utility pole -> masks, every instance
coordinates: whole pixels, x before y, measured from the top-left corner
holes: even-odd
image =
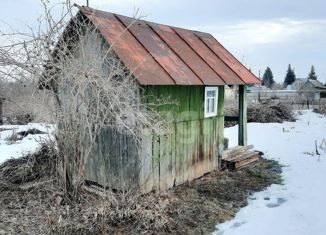
[[[89,7],[89,0],[86,0],[86,6]]]

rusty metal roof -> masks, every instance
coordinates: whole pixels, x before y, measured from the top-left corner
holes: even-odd
[[[246,68],[210,34],[174,27],[164,25],[141,20],[136,21],[132,18],[111,13],[97,10],[87,7],[79,7],[80,12],[92,22],[99,30],[105,39],[112,47],[116,54],[130,71],[134,74],[140,84],[145,85],[225,85],[257,84],[261,81]]]

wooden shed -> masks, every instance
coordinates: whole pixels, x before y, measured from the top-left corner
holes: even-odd
[[[239,145],[246,145],[246,86],[250,84],[257,84],[261,82],[210,34],[140,20],[128,28],[134,19],[128,17],[97,10],[87,7],[79,7],[79,15],[89,20],[99,31],[101,35],[108,45],[116,44],[113,48],[115,54],[134,75],[142,89],[156,97],[169,96],[180,104],[174,114],[170,133],[161,136],[151,135],[144,137],[146,151],[142,156],[138,156],[134,150],[132,141],[121,134],[108,131],[103,131],[99,137],[98,146],[93,152],[85,164],[85,175],[86,179],[104,186],[109,186],[119,189],[124,189],[133,186],[140,187],[145,193],[154,189],[164,190],[202,176],[207,172],[220,169],[224,145],[224,93],[225,85],[239,85]],[[161,111],[170,107],[165,106]]]

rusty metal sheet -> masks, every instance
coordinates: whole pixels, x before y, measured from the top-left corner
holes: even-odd
[[[235,73],[219,58],[211,51],[211,49],[206,46],[192,31],[179,28],[174,28],[175,32],[189,44],[192,48],[215,72],[219,74],[219,76],[223,79],[226,84],[234,85],[239,84],[244,84],[244,83],[239,76]]]
[[[133,36],[129,31],[125,30],[125,27],[117,20],[113,14],[99,11],[93,12],[86,11],[85,8],[81,8],[82,11],[92,22],[100,31],[103,36],[108,42],[111,45],[113,45],[113,49],[117,55],[123,62],[128,69],[134,74],[140,84],[145,85],[175,85],[174,81],[148,53],[142,46]]]
[[[211,35],[206,33],[202,33],[198,32],[197,36],[201,38],[204,43],[220,58],[236,73],[238,74],[238,76],[242,78],[246,84],[259,84],[260,80],[254,75],[242,64],[228,51]]]
[[[137,39],[147,50],[163,68],[164,70],[168,72],[171,77],[175,80],[176,84],[181,85],[203,85],[203,83],[198,77],[174,52],[147,24],[145,21],[137,21],[135,24],[131,25],[132,21],[129,17],[115,15],[124,23],[125,27],[131,26],[129,27],[130,31]]]
[[[171,27],[163,25],[152,23],[147,23],[161,38],[189,67],[202,81],[206,85],[224,85],[225,83],[217,73],[209,67],[205,61],[197,55],[195,51],[181,38],[177,35]]]
[[[209,34],[183,29],[162,25],[140,20],[130,27],[127,27],[134,19],[86,7],[79,7],[81,13],[88,17],[91,21],[100,31],[109,44],[114,46],[113,48],[116,54],[126,66],[135,76],[140,84],[145,85],[220,85],[227,84],[231,85],[250,84],[256,84],[261,82],[238,61],[214,38]]]

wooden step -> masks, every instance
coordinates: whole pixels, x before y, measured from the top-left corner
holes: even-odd
[[[254,151],[249,151],[242,153],[238,155],[234,156],[231,158],[225,159],[225,160],[233,162],[236,162],[241,161],[245,159],[249,158],[254,155],[259,155],[259,153]]]
[[[235,162],[235,168],[236,170],[240,168],[243,168],[248,165],[259,160],[260,158],[261,157],[257,154],[253,155],[247,158],[237,162]]]
[[[261,155],[259,151],[258,151],[246,150],[248,151],[241,152],[228,158],[222,159],[222,167],[231,170],[236,170],[245,168],[245,167],[253,164],[261,159],[260,155]]]
[[[253,145],[248,145],[246,146],[238,146],[225,150],[223,154],[222,159],[227,159],[237,155],[253,148]]]
[[[250,168],[254,167],[259,164],[259,163],[261,160],[261,158],[259,158],[259,160],[251,162],[252,163],[248,163],[242,166],[237,168],[237,170],[247,169]]]

